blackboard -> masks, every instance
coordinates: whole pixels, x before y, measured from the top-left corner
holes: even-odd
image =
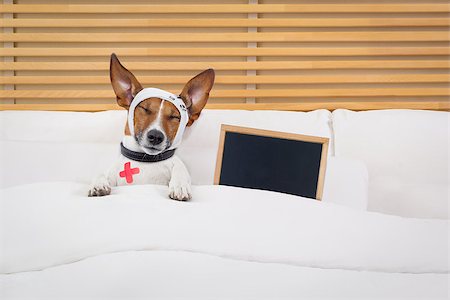
[[[227,125],[222,125],[215,174],[215,184],[267,190],[286,193],[320,200],[322,195],[329,139],[327,138],[302,135]]]

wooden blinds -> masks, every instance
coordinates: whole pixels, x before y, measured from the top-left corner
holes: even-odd
[[[0,109],[31,109],[92,111],[117,108],[114,95],[109,83],[109,55],[114,51],[126,67],[134,73],[145,87],[155,86],[178,94],[186,81],[200,71],[211,67],[216,70],[216,84],[211,94],[209,108],[279,109],[306,110],[320,108],[333,109],[337,108],[362,109],[394,108],[449,109],[449,17],[450,7],[448,1],[335,1],[328,3],[313,1],[287,1],[284,5],[275,0],[225,1],[208,1],[203,4],[180,0],[160,1],[67,1],[5,0],[0,8],[2,33],[0,92]]]

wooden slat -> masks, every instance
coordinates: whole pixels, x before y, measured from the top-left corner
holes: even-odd
[[[427,17],[417,18],[394,18],[384,17],[382,18],[296,18],[277,19],[273,18],[261,19],[162,19],[57,19],[57,23],[54,19],[4,19],[0,20],[0,27],[14,27],[18,28],[23,27],[46,28],[143,28],[147,27],[160,28],[173,28],[182,27],[204,28],[219,27],[223,28],[242,27],[287,27],[291,28],[296,27],[399,27],[429,27],[450,26],[450,20],[447,18],[431,18]]]
[[[334,98],[341,97],[362,97],[385,96],[450,96],[450,90],[446,88],[353,88],[345,88],[316,89],[305,88],[301,89],[274,89],[240,90],[215,90],[211,91],[211,97],[233,98],[252,97],[257,97],[261,98],[268,97],[330,97]],[[15,90],[11,91],[0,91],[0,98],[32,99],[47,98],[63,99],[66,98],[89,99],[96,98],[114,98],[114,94],[112,90]],[[178,91],[171,91],[175,93]]]
[[[344,32],[269,32],[247,33],[188,33],[148,33],[144,34],[140,33],[12,33],[0,34],[0,41],[7,42],[86,42],[196,42],[405,42],[418,41],[439,42],[450,41],[450,37],[447,31],[424,31],[374,32],[346,31]]]
[[[450,64],[449,60],[353,60],[349,61],[333,60],[321,61],[268,61],[246,62],[128,62],[124,62],[128,69],[136,71],[139,70],[203,70],[209,68],[213,68],[219,70],[285,70],[308,69],[448,69]],[[109,63],[105,62],[4,62],[0,62],[0,70],[32,70],[36,71],[51,70],[81,70],[85,71],[98,70],[109,70]]]
[[[450,74],[383,74],[350,75],[340,74],[338,75],[291,75],[289,76],[283,75],[233,76],[216,76],[215,83],[218,84],[296,84],[351,83],[439,83],[450,82]],[[8,76],[0,77],[0,84],[50,84],[54,85],[67,84],[81,84],[85,85],[100,84],[109,84],[110,80],[108,76]],[[185,84],[192,76],[138,76],[139,81],[143,84]]]
[[[170,14],[179,13],[185,14],[190,13],[419,13],[442,12],[450,12],[450,7],[446,4],[429,4],[425,3],[417,4],[387,4],[383,3],[381,4],[260,4],[256,5],[236,4],[222,4],[200,5],[196,4],[182,5],[95,5],[91,4],[85,5],[54,5],[50,4],[28,5],[4,5],[0,6],[0,13],[61,13],[164,13]]]
[[[0,56],[60,57],[86,56],[90,57],[95,56],[108,56],[114,52],[120,56],[167,56],[165,57],[180,56],[200,57],[209,56],[313,56],[412,56],[435,55],[450,55],[450,47],[431,47],[346,47],[330,48],[326,47],[284,48],[0,48]]]
[[[208,103],[206,109],[229,109],[252,110],[274,110],[297,111],[309,111],[319,109],[325,109],[332,110],[342,108],[353,110],[393,109],[411,109],[434,110],[441,110],[446,111],[450,110],[450,102],[446,101],[404,101],[400,102],[396,101],[360,101],[356,102],[310,102],[288,103],[258,103],[254,104],[242,103],[224,103],[222,104]],[[113,103],[111,104],[0,104],[0,110],[33,110],[56,111],[92,111],[90,112],[109,110],[119,110],[124,109]]]
[[[107,75],[110,52],[116,52],[131,71],[199,71],[211,67],[217,69],[216,87],[211,93],[209,108],[246,109],[308,110],[321,108],[374,109],[404,108],[450,110],[449,101],[442,100],[450,96],[446,83],[450,83],[449,66],[450,18],[443,13],[450,13],[450,5],[441,1],[414,3],[388,3],[370,4],[363,3],[281,4],[188,4],[181,1],[174,5],[133,4],[129,5],[83,4],[0,5],[0,13],[9,13],[13,19],[0,19],[0,27],[10,31],[0,33],[0,42],[9,43],[16,48],[0,48],[0,59],[12,59],[0,63],[0,70],[11,75],[0,77],[0,85],[9,86],[16,90],[0,90],[0,101],[30,102],[11,106],[0,105],[0,109],[94,110],[117,109]],[[137,76],[145,86],[164,84],[172,89],[185,83],[191,76],[170,76],[168,72],[157,72],[165,76]],[[95,103],[99,99],[109,99],[112,105],[64,104],[64,102]],[[133,31],[123,32],[122,28],[156,28],[154,34]],[[276,99],[284,103],[264,103],[248,104],[238,103],[244,99],[258,101]],[[278,70],[272,75],[254,75],[263,70]],[[244,71],[239,75],[222,75],[221,71]],[[290,70],[313,70],[296,75],[288,75]],[[267,48],[257,42],[272,42],[277,46]],[[196,61],[197,57],[209,57],[214,61],[202,62]],[[326,75],[318,75],[314,70],[327,70]],[[281,28],[274,32],[255,28]],[[144,63],[130,57],[148,58]],[[238,85],[247,89],[228,87],[222,85]],[[217,97],[227,104],[214,103]],[[209,47],[201,48],[201,43],[211,43]],[[256,47],[239,48],[245,43]],[[348,99],[360,99],[352,102],[341,102]],[[65,34],[58,28],[69,28]],[[154,49],[152,43],[163,43]],[[188,18],[194,13],[198,13],[195,19]],[[235,57],[234,61],[226,61],[228,57]],[[255,16],[244,19],[243,14]],[[266,19],[264,13],[273,13]],[[214,33],[204,29],[215,28]],[[185,32],[187,27],[195,33]],[[239,32],[227,28],[240,28]],[[359,69],[358,73],[346,71]],[[80,90],[76,85],[86,86]],[[248,61],[251,56],[255,61]]]
[[[284,103],[258,103],[254,104],[238,103],[235,104],[231,103],[216,104],[212,103],[205,106],[209,109],[230,109],[253,110],[273,110],[296,111],[309,111],[319,109],[326,109],[330,110],[341,109],[346,109],[358,111],[361,110],[392,109],[410,109],[433,110],[439,110],[446,111],[450,110],[450,102],[446,101],[416,101],[418,102],[406,101],[399,102],[397,101],[359,101],[357,102],[316,102]]]

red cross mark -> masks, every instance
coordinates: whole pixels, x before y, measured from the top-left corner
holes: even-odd
[[[126,182],[130,184],[131,183],[133,182],[133,178],[132,176],[136,174],[139,174],[140,171],[139,168],[131,168],[130,166],[130,162],[128,162],[124,164],[124,170],[119,173],[120,177],[124,177],[126,178]]]

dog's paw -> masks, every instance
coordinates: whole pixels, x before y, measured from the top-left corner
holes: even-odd
[[[94,186],[89,190],[88,195],[90,197],[94,197],[110,195],[111,191],[111,187],[109,186]]]
[[[186,201],[191,199],[192,197],[191,187],[190,184],[176,184],[170,183],[169,186],[169,197],[172,199],[182,201]]]
[[[94,182],[89,190],[88,195],[90,197],[96,197],[110,195],[111,191],[111,187],[108,181],[105,176],[100,176]]]

